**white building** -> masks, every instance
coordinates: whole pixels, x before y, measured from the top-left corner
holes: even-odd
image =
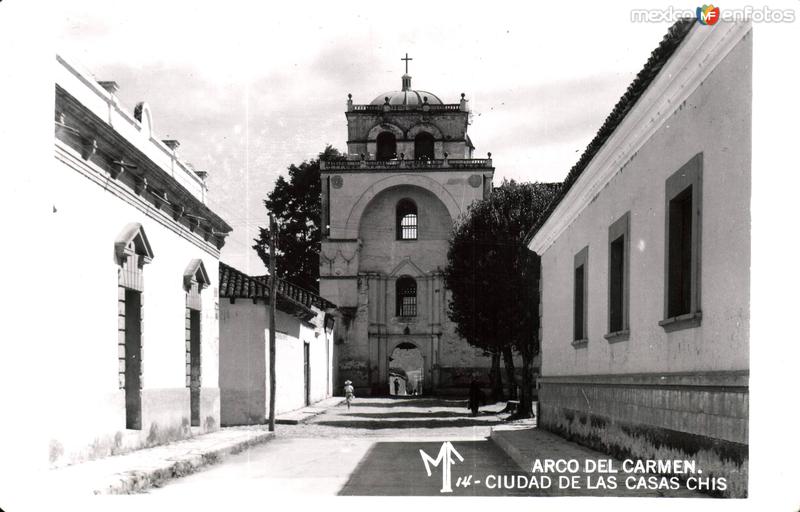
[[[267,276],[251,277],[220,262],[220,363],[221,417],[223,426],[265,423],[269,415],[270,386],[269,369],[270,364],[269,343],[269,285]],[[279,279],[276,309],[276,376],[275,413],[294,410],[332,396],[333,388],[333,334],[335,305],[313,293]]]
[[[728,477],[728,496],[746,495],[748,448],[752,36],[749,24],[720,22],[709,27],[690,20],[677,23],[655,51],[566,180],[561,196],[533,235],[529,247],[541,256],[541,328],[542,366],[539,425],[595,447],[621,455],[655,459],[694,458],[705,474]]]
[[[46,234],[51,240],[56,271],[50,280],[56,293],[47,322],[56,326],[57,338],[36,336],[38,329],[31,325],[30,338],[19,342],[41,344],[41,352],[59,363],[50,366],[45,381],[49,383],[46,407],[42,407],[51,464],[56,465],[90,459],[174,440],[219,428],[218,344],[217,277],[219,251],[231,227],[207,206],[205,178],[177,158],[177,141],[159,141],[154,131],[152,114],[146,103],[139,103],[132,114],[120,105],[114,82],[99,82],[73,64],[57,56],[55,70],[55,150],[49,190],[53,203]]]

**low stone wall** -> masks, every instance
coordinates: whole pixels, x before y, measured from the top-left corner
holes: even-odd
[[[727,478],[728,490],[717,494],[729,497],[747,497],[748,435],[748,371],[683,374],[653,374],[558,377],[541,377],[540,382],[540,426],[571,440],[620,458],[665,459],[694,459],[705,476],[721,476]]]

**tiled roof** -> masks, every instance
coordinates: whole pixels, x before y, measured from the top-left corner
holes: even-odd
[[[545,212],[528,234],[525,240],[526,246],[544,224],[594,157],[613,133],[646,90],[683,40],[696,21],[695,18],[682,18],[671,26],[659,45],[652,53],[647,62],[627,89],[605,121],[578,161],[572,168],[565,179],[562,188],[549,205]]]
[[[331,302],[312,292],[279,278],[278,281],[278,293],[294,300],[308,307],[314,306],[323,311],[332,308],[338,307]],[[255,276],[252,278],[264,285],[268,286],[269,280],[269,275],[263,275],[261,276]]]
[[[270,296],[269,276],[250,276],[221,262],[219,262],[219,294],[221,298],[243,299],[263,299],[268,301]],[[299,307],[309,313],[315,314],[310,307],[314,306],[323,311],[330,308],[335,308],[336,305],[313,293],[291,284],[283,279],[278,279],[277,295],[278,299],[277,307],[291,313],[295,313]]]
[[[256,298],[269,299],[270,294],[269,287],[257,281],[251,277],[221,262],[219,262],[219,296],[226,298]]]

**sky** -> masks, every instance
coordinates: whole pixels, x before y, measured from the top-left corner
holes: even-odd
[[[406,51],[413,60],[408,65],[413,87],[433,92],[446,103],[456,103],[464,91],[474,114],[469,133],[479,158],[492,151],[496,186],[505,178],[527,181],[562,181],[667,30],[669,23],[633,23],[629,11],[646,6],[646,2],[624,3],[548,4],[534,6],[527,2],[282,2],[280,6],[232,1],[222,3],[141,1],[127,4],[84,0],[64,2],[56,24],[58,52],[94,74],[96,79],[117,81],[121,103],[131,111],[138,101],[146,101],[152,109],[154,130],[160,138],[180,140],[179,158],[208,173],[209,205],[235,229],[221,252],[224,262],[254,275],[266,271],[251,246],[259,228],[268,222],[263,199],[290,164],[313,158],[328,144],[346,150],[345,102],[351,92],[355,103],[368,103],[386,91],[399,89]]]

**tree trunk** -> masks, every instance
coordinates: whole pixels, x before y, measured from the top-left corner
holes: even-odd
[[[492,364],[490,372],[490,377],[492,389],[491,392],[491,398],[493,402],[504,400],[502,378],[500,366],[500,353],[497,349],[492,352]]]
[[[520,403],[515,418],[528,418],[532,417],[532,411],[531,404],[533,396],[532,395],[532,385],[533,381],[532,374],[532,357],[528,351],[522,351],[522,384],[520,394]]]
[[[517,382],[515,374],[515,368],[513,358],[513,353],[510,345],[505,345],[502,350],[502,353],[505,365],[507,382],[508,384],[509,394],[508,398],[511,400],[517,400]]]

